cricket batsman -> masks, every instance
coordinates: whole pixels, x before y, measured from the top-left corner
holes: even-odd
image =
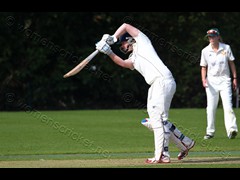
[[[146,163],[152,164],[155,163],[170,163],[170,154],[168,148],[170,138],[181,150],[177,157],[180,160],[187,156],[189,150],[195,145],[195,141],[189,138],[180,132],[175,125],[168,120],[171,102],[176,90],[176,84],[173,75],[157,54],[149,38],[145,34],[135,27],[124,22],[116,31],[113,35],[104,34],[101,40],[96,45],[96,49],[105,54],[115,63],[120,66],[132,70],[137,70],[144,78],[147,84],[150,85],[148,92],[147,107],[149,118],[143,119],[142,124],[154,132],[154,157],[146,159]],[[128,59],[124,60],[113,52],[110,46],[118,41],[121,44],[120,49],[124,54],[131,53]]]

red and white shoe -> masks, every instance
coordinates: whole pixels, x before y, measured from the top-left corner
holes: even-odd
[[[170,157],[162,155],[160,160],[162,164],[163,163],[170,163],[171,161],[170,162]]]
[[[150,164],[155,164],[160,163],[160,161],[155,159],[156,158],[149,158],[147,159],[146,159],[145,163]]]
[[[193,148],[195,144],[195,141],[191,141],[193,142],[188,146],[186,150],[179,153],[178,156],[178,160],[182,160],[184,158],[188,155],[189,150]]]
[[[162,155],[160,159],[161,160],[157,160],[154,158],[149,158],[145,161],[147,164],[151,164],[164,163],[170,163],[171,161],[170,162],[170,157],[164,156]]]

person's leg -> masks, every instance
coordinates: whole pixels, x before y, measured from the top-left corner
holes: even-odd
[[[168,120],[166,126],[165,124],[166,129],[168,129],[172,132],[174,136],[178,138],[182,143],[183,144],[187,147],[188,146],[192,143],[192,140],[188,137],[183,134],[176,126],[169,121]]]
[[[176,91],[176,85],[175,81],[171,80],[166,80],[163,82],[167,84],[164,89],[165,94],[164,99],[161,103],[163,107],[162,119],[163,121],[164,136],[163,151],[163,157],[161,158],[169,158],[170,160],[169,146],[169,142],[171,138],[172,134],[172,133],[168,127],[167,124],[168,122],[169,112],[171,105],[173,97]]]
[[[162,100],[159,104],[159,106],[162,106],[162,112],[161,116],[163,121],[164,135],[164,140],[162,158],[169,159],[170,159],[169,146],[169,142],[172,135],[172,133],[168,126],[167,127],[169,115],[169,111],[173,97],[176,91],[176,84],[174,80],[165,80],[164,83],[165,83],[164,88],[164,93],[163,102]]]
[[[169,140],[172,142],[179,148],[180,152],[178,155],[178,159],[180,160],[187,156],[190,149],[192,149],[195,144],[195,141],[186,136],[179,131],[171,122],[167,121],[165,121],[164,126],[164,130],[168,132],[169,132],[170,136],[168,141],[167,139],[166,141],[166,135],[165,133],[164,147],[166,148],[163,148],[163,155],[167,156],[169,153],[168,149],[165,147],[168,147],[169,144]],[[141,123],[151,131],[153,131],[151,124],[149,122],[149,118],[146,118],[142,120]]]
[[[166,128],[168,128],[170,130],[171,134],[170,138],[176,146],[180,149],[180,153],[178,155],[178,159],[180,160],[187,156],[188,155],[188,151],[194,147],[195,143],[195,141],[190,138],[186,136],[173,124],[169,121],[167,121]]]
[[[207,89],[206,87],[207,104],[206,112],[207,114],[207,121],[206,136],[204,136],[204,139],[208,139],[213,137],[215,132],[215,120],[216,110],[218,105],[219,99],[219,94],[218,90],[215,90],[213,86],[209,83]]]
[[[220,92],[221,97],[224,111],[224,121],[227,134],[227,135],[229,139],[233,139],[236,137],[238,130],[236,118],[235,114],[233,110],[232,99],[232,95],[231,82],[230,80],[228,81],[222,85],[222,88]]]
[[[171,133],[169,129],[166,125],[166,123],[169,121],[163,121],[164,133],[164,138],[163,149],[163,153],[162,153],[164,157],[166,157],[170,158],[169,148],[169,144],[171,135]]]
[[[161,154],[162,156],[164,138],[164,134],[161,116],[161,112],[160,107],[157,107],[157,98],[155,94],[155,91],[159,90],[161,94],[161,89],[157,87],[159,87],[156,82],[149,88],[148,94],[147,109],[149,116],[148,123],[150,124],[149,126],[151,127],[154,134],[154,156],[153,158],[149,158],[145,161],[148,163],[158,163],[160,162]]]
[[[161,157],[163,149],[164,135],[164,133],[162,123],[160,120],[157,120],[153,117],[155,116],[148,115],[150,116],[149,121],[151,127],[152,127],[151,131],[152,130],[154,134],[154,157],[152,158],[148,158],[146,162],[149,163],[160,163],[161,161]],[[149,114],[151,114],[150,112]]]
[[[162,81],[158,78],[152,85],[149,90],[148,97],[148,105],[147,105],[149,117],[149,123],[150,123],[154,133],[155,151],[155,159],[161,162],[166,162],[166,163],[170,162],[170,156],[168,151],[169,139],[169,132],[165,132],[163,126],[163,122],[167,120],[168,118],[168,114],[171,102],[172,99],[176,89],[176,85],[174,81],[172,80],[166,80]]]

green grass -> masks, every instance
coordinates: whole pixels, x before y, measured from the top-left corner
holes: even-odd
[[[119,158],[124,159],[144,158],[153,156],[153,133],[141,125],[141,120],[147,116],[146,111],[142,110],[97,110],[59,111],[26,111],[20,112],[0,112],[0,161],[27,160],[52,159],[104,159],[108,158],[115,159]],[[169,118],[178,128],[188,136],[196,140],[196,144],[189,155],[189,157],[240,157],[240,137],[232,140],[227,139],[223,118],[223,112],[221,108],[217,110],[216,133],[214,139],[208,140],[202,140],[205,134],[206,124],[206,118],[205,109],[171,109]],[[172,157],[177,157],[178,149],[171,143],[170,150]],[[235,111],[237,118],[240,114],[239,111],[237,108]],[[220,167],[228,167],[232,165],[223,165]],[[173,165],[170,167],[179,166],[180,165]],[[197,164],[191,167],[198,167]],[[235,164],[233,167],[240,166]],[[184,165],[187,167],[191,165]]]

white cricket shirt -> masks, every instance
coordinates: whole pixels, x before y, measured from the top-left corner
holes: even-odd
[[[138,36],[133,38],[137,41],[136,42],[133,46],[133,52],[129,58],[130,59],[132,60],[134,68],[144,77],[147,84],[151,85],[154,81],[155,79],[159,78],[164,79],[168,79],[173,78],[172,74],[165,64],[162,61],[157,54],[151,42],[147,36],[140,31],[139,32]]]
[[[231,49],[229,45],[223,43],[219,43],[219,48],[216,54],[215,52],[214,52],[210,44],[203,49],[201,53],[201,57],[200,66],[208,67],[207,72],[208,76],[216,77],[223,76],[227,77],[228,79],[230,76],[230,71],[228,61],[234,61],[235,59],[232,53]]]

